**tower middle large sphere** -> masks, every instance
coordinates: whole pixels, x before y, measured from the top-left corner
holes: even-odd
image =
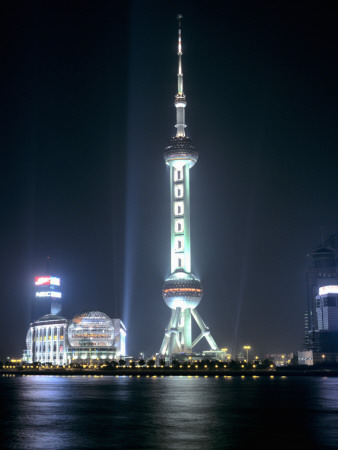
[[[183,136],[178,136],[171,138],[169,146],[165,148],[164,154],[164,158],[167,165],[170,165],[176,162],[180,161],[184,164],[189,164],[189,169],[196,163],[198,158],[198,154],[192,141],[189,137]]]
[[[202,285],[199,279],[192,274],[181,271],[176,271],[165,280],[162,291],[163,298],[166,303],[171,309],[175,309],[179,307],[186,310],[187,308],[194,309],[200,303],[203,293]]]

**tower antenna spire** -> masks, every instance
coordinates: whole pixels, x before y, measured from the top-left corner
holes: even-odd
[[[180,14],[177,15],[178,23],[178,76],[178,91],[175,97],[176,117],[176,124],[175,126],[177,130],[176,137],[185,137],[185,127],[186,129],[185,120],[185,113],[186,101],[185,96],[183,90],[183,82],[182,59],[182,46],[181,23],[183,16]]]
[[[182,30],[181,22],[183,18],[184,17],[180,14],[177,15],[178,23],[178,55],[181,56],[182,54],[181,37],[181,28]],[[179,71],[180,73],[180,70]]]

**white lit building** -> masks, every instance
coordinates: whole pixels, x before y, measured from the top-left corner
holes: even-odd
[[[67,363],[67,338],[68,320],[62,316],[50,314],[48,314],[32,323],[27,333],[26,340],[27,349],[24,355],[23,359],[30,363],[34,362],[51,363],[54,365],[63,365]]]

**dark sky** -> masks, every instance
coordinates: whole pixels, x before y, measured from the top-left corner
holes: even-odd
[[[183,53],[184,88],[188,103],[186,112],[187,134],[192,138],[201,157],[191,172],[191,228],[193,272],[201,278],[205,292],[199,310],[220,347],[251,345],[255,353],[296,351],[302,347],[307,255],[321,240],[321,226],[326,236],[338,231],[337,43],[337,5],[322,2],[206,1],[69,1],[50,2],[36,1],[2,4],[1,20],[3,51],[1,81],[1,242],[0,357],[21,355],[29,325],[33,277],[43,272],[47,255],[55,261],[54,272],[62,277],[65,317],[71,317],[84,309],[97,309],[125,321],[128,328],[128,352],[135,355],[142,351],[148,355],[158,351],[171,313],[161,297],[162,282],[170,270],[169,175],[162,154],[175,130],[174,94],[177,88],[177,13],[183,13]]]

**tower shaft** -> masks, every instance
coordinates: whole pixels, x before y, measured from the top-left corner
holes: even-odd
[[[170,193],[171,215],[171,273],[173,273],[177,270],[182,269],[187,272],[191,272],[191,260],[190,237],[190,182],[189,165],[173,164],[170,167]]]

